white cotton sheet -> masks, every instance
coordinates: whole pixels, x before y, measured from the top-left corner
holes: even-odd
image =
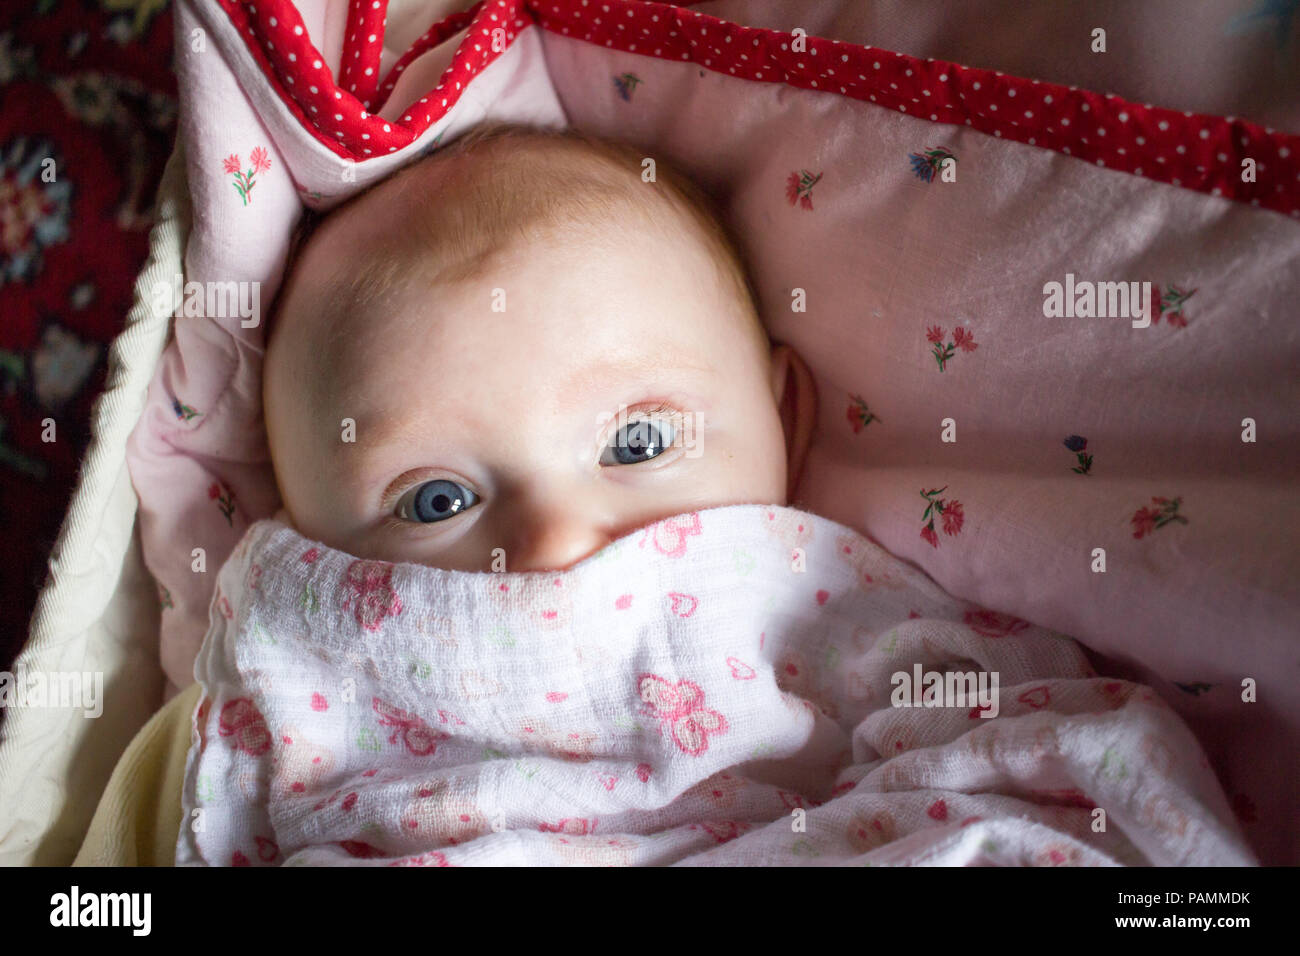
[[[476,573],[359,559],[312,541],[276,520],[255,523],[220,574],[211,629],[195,665],[203,692],[186,772],[177,863],[221,865],[749,865],[934,864],[1241,865],[1254,863],[1201,749],[1183,722],[1149,688],[1096,676],[1076,642],[951,598],[921,573],[842,525],[795,509],[740,504],[674,516],[626,536],[566,572]],[[934,692],[930,674],[971,676],[958,698]]]

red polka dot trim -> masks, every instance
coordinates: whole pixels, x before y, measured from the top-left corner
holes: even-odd
[[[274,90],[306,131],[339,156],[356,161],[395,152],[409,145],[448,112],[474,77],[507,48],[521,30],[533,24],[523,12],[523,0],[485,0],[432,26],[394,66],[389,78],[378,77],[388,0],[350,0],[339,81],[307,35],[298,11],[290,0],[217,0]],[[387,98],[402,70],[417,56],[468,25],[470,32],[433,90],[411,105],[399,121],[389,121],[373,114]],[[494,30],[500,29],[499,42],[493,43]]]
[[[357,160],[409,144],[450,109],[471,79],[532,22],[558,34],[634,54],[685,62],[723,75],[847,96],[934,122],[965,125],[992,136],[1051,150],[1103,167],[1300,217],[1300,138],[1240,119],[1167,110],[1085,90],[810,36],[800,37],[801,51],[793,34],[736,25],[693,10],[632,0],[487,0],[430,28],[372,90],[363,66],[371,33],[381,40],[386,0],[353,0],[345,45],[343,81],[346,91],[334,88],[327,68],[308,68],[303,51],[320,61],[311,44],[292,32],[301,20],[288,0],[220,1],[272,83],[304,125],[339,154]],[[384,103],[406,64],[468,24],[470,32],[437,86],[409,109],[398,124],[387,124],[363,112]],[[1242,182],[1244,160],[1254,161],[1254,182]],[[492,43],[493,28],[504,29],[504,43]]]
[[[394,65],[382,86],[375,109],[379,109],[386,103],[402,73],[412,62],[470,24],[474,18],[472,10],[455,14],[433,26],[416,40]],[[488,23],[484,24],[490,41],[491,31],[504,24],[502,13],[494,11],[488,11]],[[433,92],[439,95],[445,86],[441,82]],[[439,96],[439,116],[444,112]],[[480,27],[480,36],[485,35]]]
[[[379,83],[380,60],[386,23],[387,0],[352,0],[348,15],[348,25],[345,31],[340,70],[339,86],[351,93],[369,108]]]

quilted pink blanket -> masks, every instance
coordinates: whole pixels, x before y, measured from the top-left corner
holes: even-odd
[[[1217,85],[1160,85],[1164,32],[1116,11],[1109,39],[1147,52],[1133,76],[1114,74],[1121,94],[934,56],[909,32],[911,51],[881,48],[871,20],[829,0],[793,15],[768,4],[704,4],[714,13],[630,0],[490,0],[438,24],[385,25],[386,4],[268,0],[251,5],[180,0],[176,13],[187,169],[196,212],[186,258],[186,283],[256,282],[264,305],[275,296],[291,230],[305,206],[326,208],[488,117],[565,124],[626,139],[682,166],[720,197],[743,241],[770,334],[796,348],[814,371],[822,409],[796,505],[851,527],[923,570],[952,595],[975,604],[986,627],[1011,635],[1037,624],[1077,637],[1103,672],[1128,675],[1155,689],[1199,736],[1245,835],[1264,863],[1300,862],[1300,674],[1297,647],[1300,500],[1296,499],[1300,268],[1300,137],[1244,116],[1217,114],[1233,102]],[[180,316],[128,454],[139,497],[145,560],[161,586],[163,665],[174,685],[187,684],[207,624],[215,571],[252,523],[279,505],[259,416],[262,327],[235,311],[207,315],[203,306]],[[1192,44],[1255,42],[1230,26],[1237,4],[1207,3],[1197,23],[1173,26]],[[1272,70],[1268,43],[1233,54]],[[191,571],[196,547],[205,549],[208,574]],[[1259,114],[1296,118],[1272,100]]]

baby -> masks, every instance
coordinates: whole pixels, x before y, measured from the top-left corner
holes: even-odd
[[[300,241],[273,316],[264,367],[264,418],[285,521],[310,538],[357,556],[461,570],[558,570],[570,567],[623,535],[668,516],[731,503],[786,504],[799,476],[815,419],[815,394],[810,373],[789,346],[772,346],[761,324],[740,257],[703,192],[658,161],[654,176],[644,175],[641,151],[574,132],[498,124],[480,127],[342,205]]]

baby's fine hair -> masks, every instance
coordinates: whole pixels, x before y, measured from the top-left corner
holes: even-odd
[[[420,266],[437,283],[475,279],[495,254],[519,241],[563,236],[584,254],[599,256],[598,242],[636,242],[640,230],[649,226],[672,238],[700,242],[712,260],[725,287],[729,285],[741,307],[760,331],[755,292],[738,246],[712,195],[665,161],[631,144],[570,129],[547,128],[509,122],[489,122],[478,126],[323,215],[307,212],[294,237],[288,266],[318,228],[362,202],[376,189],[390,186],[399,191],[399,201],[420,204],[421,213],[403,217],[408,229],[394,238],[391,250],[371,250],[366,269],[357,269],[337,292],[358,306],[383,296],[412,265],[411,250],[418,250]],[[411,190],[433,181],[436,197],[413,195]],[[644,171],[654,158],[652,181]],[[604,229],[576,228],[600,224]]]

